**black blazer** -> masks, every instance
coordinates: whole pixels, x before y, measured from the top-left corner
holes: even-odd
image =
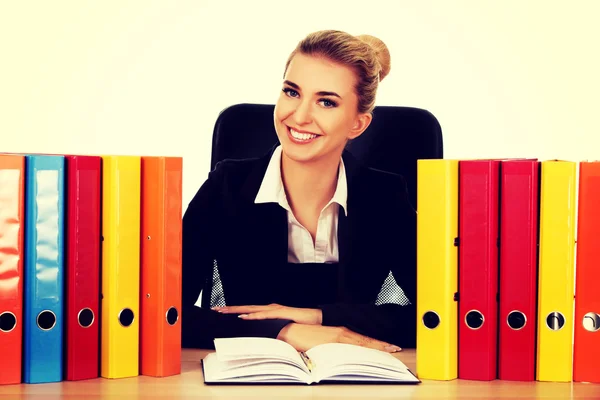
[[[410,205],[405,182],[401,176],[365,167],[346,150],[343,155],[348,184],[347,217],[340,211],[338,230],[339,260],[333,280],[322,278],[319,268],[306,268],[306,277],[302,271],[293,277],[287,267],[287,213],[276,203],[254,204],[255,199],[274,149],[260,158],[222,161],[211,172],[190,203],[183,219],[182,347],[213,348],[213,338],[218,337],[253,336],[275,337],[289,321],[278,320],[244,321],[233,315],[223,315],[210,310],[213,266],[216,261],[228,305],[250,305],[280,303],[284,293],[303,293],[300,303],[292,305],[320,308],[323,314],[323,326],[344,326],[354,331],[407,348],[416,346],[416,212]],[[410,301],[409,305],[389,304],[375,305],[375,301],[390,270]],[[331,294],[323,304],[323,299],[311,299],[312,291],[298,286],[317,282]],[[203,288],[202,308],[193,306]]]

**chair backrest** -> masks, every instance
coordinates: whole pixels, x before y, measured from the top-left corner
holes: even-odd
[[[443,159],[443,140],[441,126],[433,114],[425,110],[411,107],[389,106],[379,106],[374,109],[372,123],[363,134],[349,143],[347,149],[358,159],[368,167],[400,174],[406,179],[412,203],[416,209],[417,159]],[[220,161],[226,159],[237,159],[258,157],[264,154],[278,142],[274,126],[274,105],[262,104],[237,104],[224,109],[219,115],[214,128],[211,159],[211,169]]]

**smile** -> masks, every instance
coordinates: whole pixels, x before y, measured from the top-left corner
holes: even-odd
[[[293,129],[288,127],[289,135],[292,141],[296,143],[303,144],[309,143],[315,140],[320,135],[309,133],[298,132]]]

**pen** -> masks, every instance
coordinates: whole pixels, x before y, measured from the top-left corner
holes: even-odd
[[[305,352],[300,352],[300,354],[302,358],[310,372],[312,372],[313,368],[313,366],[312,362]]]

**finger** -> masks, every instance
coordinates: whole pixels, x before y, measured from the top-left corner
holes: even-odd
[[[395,352],[401,351],[401,348],[386,342],[381,341],[353,332],[349,334],[345,334],[341,335],[340,342],[345,343],[357,345],[364,347],[392,353]]]
[[[242,314],[238,316],[240,318],[246,320],[255,320],[274,319],[278,319],[283,317],[279,311],[280,310],[268,310],[266,311],[260,311],[246,314]]]
[[[246,313],[250,313],[269,310],[273,307],[269,306],[262,306],[249,305],[245,306],[236,306],[216,307],[212,309],[220,313],[229,314],[236,313],[241,314]]]

